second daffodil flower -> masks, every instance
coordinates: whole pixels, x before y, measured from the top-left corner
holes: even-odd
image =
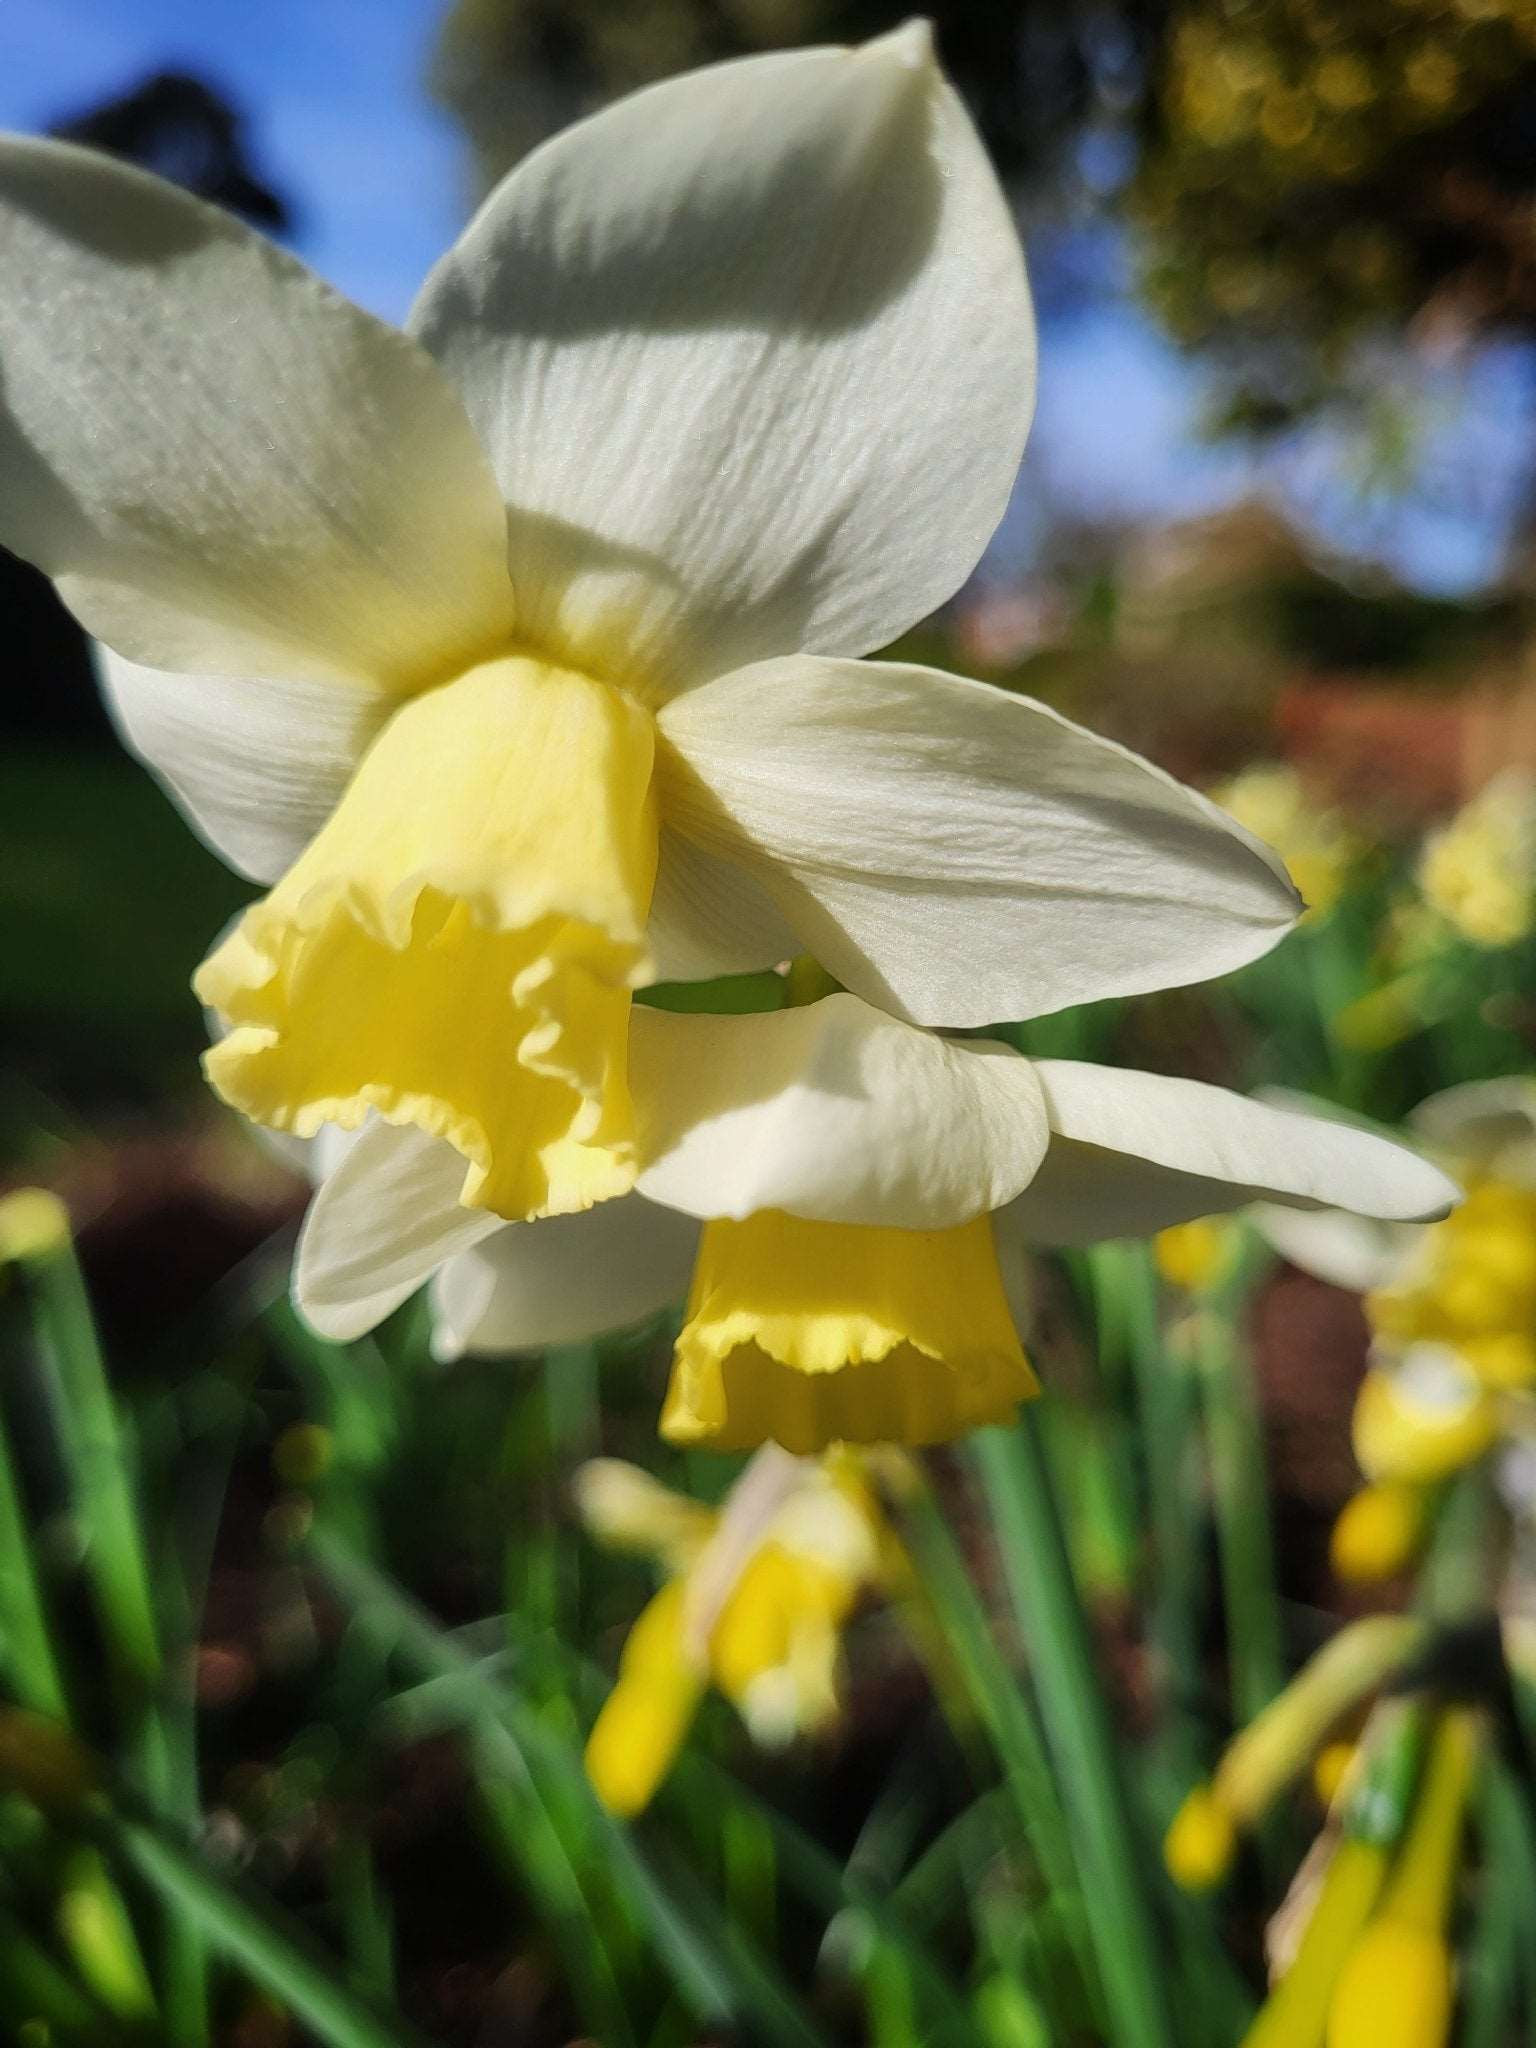
[[[295,1297],[313,1325],[339,1340],[360,1334],[431,1277],[438,1352],[515,1352],[592,1336],[688,1296],[661,1427],[671,1439],[742,1449],[771,1439],[798,1453],[840,1441],[930,1443],[1006,1418],[1037,1389],[1009,1307],[1007,1279],[1026,1244],[1063,1246],[1144,1233],[1264,1198],[1306,1209],[1345,1202],[1374,1217],[1441,1213],[1456,1191],[1441,1172],[1379,1136],[1177,1078],[1025,1056],[986,1039],[945,1040],[839,992],[804,1006],[736,1017],[634,1011],[630,1048],[644,1164],[636,1192],[582,1215],[515,1226],[457,1202],[458,1156],[440,1141],[409,1141],[379,1122],[350,1142],[331,1140],[296,1258]]]
[[[63,143],[0,141],[0,540],[42,567],[103,647],[104,682],[122,730],[228,861],[272,887],[203,965],[198,989],[229,1027],[207,1062],[215,1087],[251,1118],[301,1137],[368,1118],[446,1142],[460,1161],[456,1199],[511,1222],[573,1214],[632,1189],[645,1161],[629,999],[646,982],[765,967],[807,947],[854,994],[917,1023],[962,1027],[1222,973],[1273,944],[1296,908],[1275,860],[1197,794],[1031,701],[926,669],[861,661],[948,598],[972,568],[1009,499],[1033,400],[1033,333],[1022,261],[1010,215],[971,124],[916,23],[859,49],[806,49],[710,68],[639,93],[553,139],[512,173],[429,277],[403,334],[377,323],[241,224],[148,175]]]

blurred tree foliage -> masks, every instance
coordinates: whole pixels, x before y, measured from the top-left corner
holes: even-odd
[[[199,195],[236,212],[270,232],[281,233],[293,226],[290,204],[255,172],[251,161],[244,117],[218,90],[191,74],[170,70],[153,73],[127,92],[56,125],[52,132],[63,139],[81,143],[146,167]]]
[[[1178,339],[1223,350],[1238,372],[1230,426],[1281,427],[1347,383],[1362,341],[1410,328],[1421,343],[1452,347],[1499,330],[1527,335],[1536,327],[1536,4],[1528,0],[1187,0],[1168,11],[1130,203],[1142,236],[1142,282],[1149,300]]]
[[[1360,344],[1385,333],[1444,344],[1536,328],[1536,0],[974,0],[938,0],[930,8],[945,61],[970,101],[1003,171],[1022,187],[1054,186],[1054,197],[1119,203],[1135,227],[1142,291],[1176,339],[1218,354],[1232,373],[1225,428],[1279,429],[1360,379]],[[440,34],[433,88],[468,131],[482,190],[546,133],[620,92],[697,63],[794,42],[859,39],[893,25],[911,10],[888,0],[455,0]]]
[[[933,0],[922,9],[890,0],[454,0],[441,31],[432,70],[434,93],[462,123],[470,139],[482,191],[543,136],[620,93],[702,63],[802,43],[863,41],[921,12],[933,21],[946,66],[967,97],[1005,174],[1038,180],[1057,174],[1073,141],[1091,122],[1120,119],[1139,101],[1167,10],[1156,0],[1112,0],[1105,6],[1024,0]]]

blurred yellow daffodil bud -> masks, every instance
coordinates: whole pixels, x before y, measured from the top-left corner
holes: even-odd
[[[652,1554],[673,1569],[682,1569],[696,1556],[714,1527],[716,1516],[710,1509],[669,1489],[642,1469],[619,1459],[599,1458],[582,1464],[572,1485],[578,1511],[589,1532],[606,1547]]]
[[[1518,1392],[1536,1387],[1536,1337],[1512,1331],[1468,1339],[1459,1346],[1460,1352],[1482,1385],[1491,1391]]]
[[[619,1815],[630,1817],[648,1804],[679,1751],[704,1689],[704,1675],[684,1651],[682,1623],[685,1585],[678,1579],[665,1585],[640,1614],[625,1643],[617,1683],[592,1729],[585,1756],[589,1778],[606,1806]]]
[[[1422,1543],[1428,1520],[1428,1498],[1424,1488],[1396,1479],[1368,1484],[1353,1496],[1336,1519],[1331,1536],[1330,1555],[1334,1573],[1348,1584],[1371,1584],[1395,1576],[1410,1564]]]
[[[1232,1814],[1209,1784],[1194,1787],[1182,1803],[1166,1833],[1163,1846],[1164,1862],[1175,1882],[1186,1891],[1202,1892],[1213,1888],[1225,1879],[1235,1858],[1239,1834]]]
[[[62,1248],[70,1239],[70,1221],[67,1208],[57,1195],[42,1188],[24,1188],[0,1198],[0,1261],[23,1262],[47,1255]]]
[[[1218,1285],[1230,1271],[1240,1240],[1240,1227],[1225,1217],[1206,1217],[1170,1227],[1158,1233],[1153,1242],[1154,1255],[1159,1272],[1165,1281],[1190,1293],[1202,1293]]]
[[[1452,1978],[1449,1951],[1442,1933],[1386,1917],[1369,1925],[1347,1961],[1329,2011],[1327,2048],[1376,2048],[1389,2041],[1393,2048],[1441,2048],[1447,2038],[1451,2007]]]
[[[1328,1742],[1319,1751],[1314,1761],[1312,1776],[1313,1787],[1319,1801],[1325,1807],[1331,1807],[1345,1785],[1360,1753],[1358,1743],[1342,1739]]]

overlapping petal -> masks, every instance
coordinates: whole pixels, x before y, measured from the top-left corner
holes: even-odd
[[[765,662],[721,678],[666,705],[659,716],[663,804],[674,828],[720,859],[739,862],[832,975],[863,997],[921,1023],[961,1026],[1032,1016],[1096,998],[1192,982],[1227,971],[1269,949],[1294,920],[1300,903],[1275,856],[1206,800],[1142,759],[1027,698],[925,668],[802,658]]]
[[[97,666],[105,700],[125,744],[150,768],[207,844],[238,872],[255,882],[274,883],[301,854],[337,806],[362,756],[389,714],[395,701],[377,690],[336,682],[185,674],[140,666],[97,643]]]
[[[1401,1146],[1358,1128],[1270,1106],[1199,1082],[1048,1058],[1034,1063],[1053,1134],[1041,1171],[1005,1213],[1005,1226],[1042,1245],[1075,1245],[1120,1236],[1145,1235],[1201,1215],[1231,1211],[1255,1200],[1306,1208],[1338,1207],[1386,1220],[1425,1222],[1445,1214],[1460,1192],[1448,1176]]]
[[[575,1341],[637,1321],[685,1295],[700,1229],[696,1221],[635,1196],[621,1197],[578,1215],[512,1226],[458,1203],[463,1161],[448,1143],[416,1130],[372,1121],[353,1139],[328,1131],[320,1142],[320,1186],[304,1224],[294,1276],[294,1298],[314,1328],[339,1341],[350,1340],[371,1328],[431,1278],[435,1353],[446,1361],[473,1349],[502,1354]]]
[[[721,858],[661,820],[659,858],[647,935],[659,980],[701,980],[772,967],[801,951],[800,941],[752,874],[737,861]]]
[[[1536,1186],[1536,1080],[1528,1076],[1502,1076],[1457,1085],[1426,1098],[1412,1112],[1408,1122],[1424,1142],[1465,1165],[1523,1185]]]
[[[507,1227],[451,1259],[438,1272],[432,1290],[434,1353],[446,1361],[467,1352],[512,1353],[582,1340],[635,1323],[685,1296],[699,1237],[697,1221],[633,1194],[600,1204],[584,1214]]]
[[[1034,396],[1033,328],[1016,232],[972,124],[934,64],[926,30],[918,24],[858,49],[815,48],[712,67],[635,94],[548,142],[505,181],[427,282],[410,324],[457,381],[511,507],[511,565],[525,631],[569,661],[621,666],[658,693],[793,647],[857,655],[883,645],[950,595],[974,565],[1008,502]]]
[[[914,1029],[844,994],[805,1007],[743,1016],[681,1015],[637,1008],[631,1023],[630,1070],[642,1193],[699,1218],[743,1218],[767,1208],[814,1220],[942,1230],[1000,1206],[1026,1185],[1044,1153],[1047,1135],[1044,1106],[1031,1064],[1007,1048],[981,1041],[951,1042]]]
[[[307,1214],[295,1261],[293,1289],[296,1302],[316,1331],[339,1342],[356,1338],[391,1313],[442,1264],[504,1226],[495,1215],[458,1204],[463,1177],[463,1158],[447,1143],[411,1126],[392,1126],[381,1121],[368,1124],[340,1154],[339,1163],[325,1176]]]
[[[73,145],[9,136],[0,141],[0,264],[27,287],[0,297],[0,541],[44,569],[88,628],[128,658],[162,668],[404,687],[455,672],[504,641],[512,623],[503,514],[495,484],[457,396],[423,349],[348,303],[260,235],[163,181]]]
[[[1421,1234],[1414,1224],[1397,1224],[1356,1216],[1340,1210],[1303,1210],[1267,1203],[1256,1206],[1251,1220],[1271,1247],[1292,1264],[1329,1284],[1360,1294],[1385,1284],[1410,1255]]]

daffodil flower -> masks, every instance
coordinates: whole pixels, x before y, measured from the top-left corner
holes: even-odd
[[[1321,921],[1338,902],[1365,848],[1340,811],[1320,801],[1293,768],[1277,762],[1252,765],[1211,792],[1222,808],[1279,853],[1306,906],[1303,922]]]
[[[665,1583],[636,1621],[623,1651],[618,1682],[592,1729],[586,1763],[595,1787],[609,1808],[628,1816],[644,1807],[671,1766],[707,1686],[714,1684],[737,1708],[755,1741],[773,1748],[825,1727],[838,1709],[839,1635],[864,1590],[882,1585],[893,1571],[894,1543],[863,1463],[846,1450],[813,1461],[768,1448],[750,1462],[719,1509],[711,1511],[672,1493],[639,1469],[611,1460],[590,1461],[577,1475],[577,1503],[592,1532],[609,1545],[650,1552],[668,1573]]]
[[[1536,778],[1524,768],[1509,768],[1493,778],[1444,825],[1428,836],[1419,862],[1418,879],[1423,902],[1462,938],[1482,948],[1499,948],[1518,944],[1536,928]]]
[[[1204,1891],[1224,1881],[1231,1869],[1241,1835],[1254,1827],[1303,1773],[1333,1727],[1407,1665],[1426,1640],[1427,1624],[1412,1616],[1372,1615],[1347,1623],[1230,1743],[1210,1781],[1193,1787],[1177,1811],[1164,1839],[1164,1860],[1177,1883],[1191,1891]]]
[[[1370,1365],[1357,1398],[1352,1426],[1356,1459],[1368,1484],[1346,1506],[1334,1532],[1333,1559],[1342,1576],[1359,1582],[1390,1575],[1410,1562],[1430,1523],[1431,1491],[1502,1444],[1518,1447],[1536,1440],[1536,1081],[1506,1077],[1452,1088],[1423,1102],[1408,1121],[1415,1134],[1464,1179],[1467,1194],[1458,1208],[1430,1229],[1364,1223],[1350,1216],[1260,1211],[1261,1228],[1283,1254],[1320,1277],[1361,1292],[1372,1334]]]
[[[121,729],[220,853],[271,889],[205,963],[197,987],[230,1027],[207,1061],[222,1096],[259,1122],[301,1136],[378,1117],[448,1142],[461,1161],[457,1197],[512,1222],[579,1212],[633,1188],[647,1154],[628,1021],[635,986],[763,967],[809,947],[845,987],[903,1018],[960,1028],[1217,974],[1268,949],[1297,904],[1275,858],[1195,792],[1027,699],[911,665],[860,662],[935,608],[969,574],[1009,499],[1032,408],[1034,330],[1015,228],[973,128],[916,23],[863,47],[803,49],[710,68],[639,93],[548,142],[508,177],[428,278],[403,334],[373,320],[235,220],[136,170],[61,143],[0,141],[0,540],[42,567],[101,646],[104,682]]]
[[[1306,1208],[1346,1201],[1372,1215],[1442,1214],[1456,1190],[1440,1171],[1378,1136],[1187,1080],[1025,1056],[985,1039],[945,1040],[841,993],[792,1009],[728,1017],[635,1009],[629,1048],[643,1164],[634,1193],[584,1215],[513,1226],[457,1202],[458,1156],[441,1140],[374,1122],[322,1183],[305,1224],[295,1268],[295,1299],[316,1329],[339,1340],[359,1335],[432,1277],[439,1351],[513,1351],[598,1333],[689,1293],[662,1429],[670,1438],[744,1448],[770,1439],[799,1452],[836,1440],[929,1443],[1008,1416],[1037,1389],[1015,1328],[1005,1278],[1026,1244],[1069,1245],[1139,1234],[1265,1198]]]
[[[1300,1868],[1267,1938],[1273,1977],[1269,1996],[1242,2041],[1242,2048],[1365,2048],[1381,2040],[1413,2048],[1443,2048],[1451,2033],[1455,1966],[1447,1927],[1462,1871],[1465,1818],[1488,1735],[1481,1712],[1454,1705],[1432,1715],[1426,1701],[1411,1698],[1378,1703],[1322,1833]]]

